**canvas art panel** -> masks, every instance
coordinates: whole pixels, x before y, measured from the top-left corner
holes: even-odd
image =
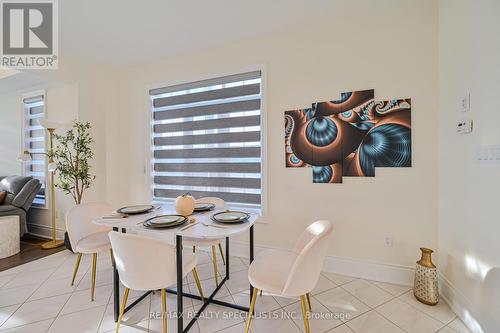
[[[411,167],[411,99],[398,99],[383,101],[374,101],[374,89],[341,93],[340,99],[324,102],[313,103],[311,108],[292,110],[285,112],[285,165],[289,168],[312,167],[313,183],[342,183],[342,177],[374,177],[376,167]]]

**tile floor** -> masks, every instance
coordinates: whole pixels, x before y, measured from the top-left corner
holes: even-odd
[[[70,286],[76,256],[68,251],[63,251],[12,269],[0,272],[0,332],[21,332],[32,333],[53,332],[57,333],[114,332],[112,293],[112,273],[109,255],[101,255],[98,260],[95,302],[90,302],[90,256],[84,256],[74,287]],[[314,318],[311,322],[311,332],[352,333],[388,333],[395,332],[424,333],[429,332],[452,333],[470,333],[463,324],[443,301],[433,307],[422,304],[414,299],[409,287],[365,280],[324,272],[311,296]],[[299,300],[265,295],[257,299],[256,311],[261,316],[253,321],[252,332],[297,333],[304,332]],[[125,316],[120,332],[161,332],[161,306],[159,292],[147,297]],[[229,333],[244,331],[244,314],[214,305],[210,305],[204,315],[189,332],[200,333],[210,333],[214,332]],[[231,277],[218,294],[220,299],[244,305],[248,305],[247,259],[231,257]],[[198,270],[206,296],[215,286],[210,255],[200,250]],[[184,303],[187,315],[200,308],[200,302],[186,299]],[[192,293],[198,293],[191,274],[185,279],[185,288]],[[174,294],[167,297],[167,311],[174,311],[176,306]],[[176,320],[168,319],[168,332],[176,332]],[[141,295],[132,291],[128,299],[133,300]],[[219,268],[223,270],[223,264],[219,261]],[[160,311],[160,318],[155,316]]]

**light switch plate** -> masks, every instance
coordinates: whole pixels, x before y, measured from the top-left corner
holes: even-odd
[[[462,98],[461,101],[460,107],[462,112],[469,112],[470,110],[470,93],[467,92]]]

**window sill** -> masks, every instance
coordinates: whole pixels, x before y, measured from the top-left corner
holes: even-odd
[[[50,209],[46,206],[31,206],[30,209],[35,209],[46,210]]]

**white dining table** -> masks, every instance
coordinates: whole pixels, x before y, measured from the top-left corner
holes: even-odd
[[[249,231],[249,251],[250,263],[254,258],[254,225],[259,217],[258,213],[248,212],[250,216],[247,221],[241,223],[223,224],[212,221],[211,215],[228,209],[217,209],[207,212],[195,213],[189,216],[191,221],[177,227],[167,228],[147,228],[142,224],[145,220],[158,216],[172,214],[176,214],[173,204],[164,204],[156,205],[154,209],[147,213],[131,215],[125,218],[117,216],[104,216],[93,220],[95,224],[112,228],[116,232],[140,234],[169,241],[175,235],[177,280],[177,290],[167,289],[168,293],[177,294],[177,310],[176,317],[178,322],[177,329],[178,333],[188,332],[205,309],[210,303],[248,312],[249,307],[222,301],[215,299],[216,294],[229,278],[230,274],[230,256],[229,237]],[[182,241],[184,237],[202,239],[225,239],[226,265],[225,276],[216,287],[210,297],[205,298],[205,302],[185,327],[183,317],[183,296],[194,299],[201,300],[200,296],[183,292],[182,273]],[[120,303],[120,283],[117,268],[113,267],[114,315],[115,323],[118,319]],[[126,307],[125,313],[149,295],[150,291],[143,295]],[[253,288],[250,284],[250,297],[253,292]]]

